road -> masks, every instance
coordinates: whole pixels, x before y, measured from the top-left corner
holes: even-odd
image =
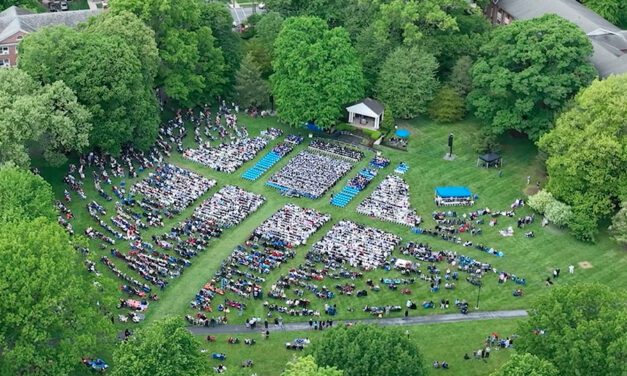
[[[506,310],[504,311],[496,311],[474,312],[464,315],[459,313],[422,316],[411,316],[406,319],[400,318],[364,319],[356,320],[334,321],[334,325],[342,325],[348,323],[358,323],[375,324],[383,326],[395,326],[416,325],[472,321],[496,319],[506,319],[527,317],[527,312],[524,310]],[[189,326],[188,328],[194,335],[223,334],[240,334],[249,333],[252,331],[243,325],[223,325],[214,327],[207,327]],[[310,330],[308,321],[306,322],[286,323],[283,330],[288,331],[301,331]],[[274,330],[280,330],[272,323],[269,329]]]

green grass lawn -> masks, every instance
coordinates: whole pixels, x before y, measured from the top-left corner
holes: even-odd
[[[473,359],[464,361],[463,357],[466,352],[472,357],[472,352],[482,348],[485,338],[495,331],[504,338],[516,333],[518,320],[489,320],[484,321],[410,326],[390,330],[397,330],[403,336],[408,329],[410,339],[416,342],[422,353],[431,375],[438,375],[445,371],[448,375],[471,376],[487,375],[501,366],[509,357],[512,349],[493,350],[489,359],[485,362]],[[290,332],[272,331],[268,340],[264,340],[257,330],[247,335],[237,335],[241,342],[235,345],[227,344],[228,335],[218,335],[215,342],[207,342],[205,338],[201,338],[209,358],[214,351],[227,354],[226,362],[210,359],[212,366],[222,363],[227,367],[229,375],[248,376],[255,373],[259,376],[270,376],[279,375],[285,364],[295,356],[302,356],[307,351],[286,350],[284,344],[299,338],[309,338],[314,344],[322,334],[320,331]],[[450,370],[433,369],[431,365],[435,360],[449,362]],[[248,359],[254,360],[253,369],[241,368],[241,363]],[[243,344],[244,338],[252,338],[257,341],[256,345],[248,346]],[[381,357],[393,356],[381,349]]]
[[[488,275],[481,292],[480,310],[526,309],[534,297],[546,291],[543,281],[556,266],[563,270],[557,284],[585,281],[598,281],[616,288],[626,288],[626,259],[623,251],[602,232],[596,244],[579,243],[565,231],[551,226],[542,229],[538,222],[524,230],[535,230],[536,238],[525,238],[522,231],[516,231],[515,237],[503,238],[497,231],[511,225],[515,228],[516,218],[500,217],[497,227],[482,226],[484,234],[471,239],[470,234],[463,237],[504,251],[505,257],[501,258],[438,239],[412,233],[409,228],[359,215],[355,210],[357,206],[400,161],[409,163],[410,169],[404,177],[410,186],[411,203],[423,217],[425,227],[433,227],[432,212],[437,209],[433,201],[433,188],[439,185],[465,185],[480,196],[474,208],[489,207],[494,210],[507,210],[513,201],[525,196],[527,176],[532,176],[532,186],[544,179],[538,152],[534,145],[525,139],[506,137],[502,140],[504,165],[501,177],[497,170],[476,168],[476,155],[470,146],[478,127],[472,120],[445,126],[421,120],[402,125],[412,131],[407,152],[381,147],[379,151],[392,160],[391,166],[381,171],[365,192],[361,192],[346,208],[340,209],[329,204],[330,193],[339,191],[362,167],[366,166],[374,153],[370,151],[331,191],[319,200],[286,198],[264,184],[270,175],[282,167],[307,144],[301,145],[254,183],[239,177],[283,138],[275,140],[255,158],[232,174],[217,172],[173,154],[171,162],[217,180],[218,184],[201,198],[198,203],[209,197],[224,185],[233,184],[266,197],[267,202],[237,227],[226,230],[221,238],[214,239],[206,251],[192,260],[193,265],[161,292],[159,302],[152,303],[147,313],[147,322],[170,315],[182,316],[187,313],[194,314],[189,305],[195,294],[213,275],[224,258],[229,255],[235,246],[245,241],[257,226],[288,202],[330,213],[333,219],[309,239],[309,244],[316,242],[339,220],[347,219],[398,234],[403,240],[428,242],[436,249],[452,250],[492,264],[497,268],[526,278],[525,297],[517,298],[512,297],[513,284],[498,285],[497,276]],[[403,305],[408,296],[381,287],[381,293],[371,293],[365,298],[339,296],[331,300],[338,308],[337,320],[370,317],[361,311],[364,305]],[[431,293],[426,283],[421,281],[408,287],[413,291],[410,298],[419,303],[424,300],[465,299],[475,304],[478,289],[461,279],[456,290]],[[74,195],[70,206],[76,216],[73,222],[76,233],[82,233],[87,226],[93,224],[85,209],[86,202]],[[282,127],[287,134],[305,132],[278,125],[274,119],[252,119],[242,115],[239,122],[247,125],[252,136],[269,126]],[[295,259],[266,276],[265,293],[281,274],[303,262],[308,246],[300,246]],[[61,180],[67,167],[55,169],[39,165],[42,174],[52,185],[58,197],[62,197],[64,187]],[[266,313],[260,301],[246,301],[249,307],[241,316],[236,313],[228,314],[231,323],[242,323],[245,318],[253,316],[263,317]],[[161,234],[193,212],[192,206],[174,219],[166,221],[165,228],[143,231],[142,238],[149,239],[152,234]],[[364,287],[366,278],[397,277],[399,272],[378,270],[367,274],[363,280],[354,281],[359,289]],[[455,161],[442,160],[447,148],[446,143],[449,132],[455,133]],[[92,242],[92,260],[110,252]],[[458,346],[444,336],[423,336],[428,341],[441,341],[449,346]],[[89,178],[84,187],[89,200],[98,197]],[[322,309],[325,302],[307,293],[313,308]],[[473,329],[478,334],[492,330],[482,322]],[[440,309],[426,310],[420,309],[411,314],[443,313]],[[97,263],[104,278],[113,278],[104,265]],[[320,282],[329,286],[350,281],[325,280]],[[583,261],[589,262],[593,267],[583,270],[576,265]],[[577,267],[574,275],[567,274],[567,268],[571,263]],[[128,251],[129,245],[117,241],[116,248]],[[520,216],[532,213],[527,207],[516,212]],[[128,270],[120,260],[113,260],[120,269]],[[444,333],[450,333],[449,326],[436,326]],[[106,203],[108,214],[113,213],[113,203]],[[286,321],[305,320],[299,317],[284,317]],[[458,213],[466,212],[469,208],[457,208]],[[261,356],[258,345],[252,352]],[[459,332],[467,328],[459,323]],[[425,352],[431,351],[431,346],[425,345]],[[133,179],[127,179],[127,186],[133,183]],[[190,147],[194,140],[185,140]],[[463,334],[458,341],[465,343]],[[281,364],[289,355],[281,357]],[[486,374],[480,370],[473,374]]]

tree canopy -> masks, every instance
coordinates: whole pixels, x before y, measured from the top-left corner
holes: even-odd
[[[583,0],[582,2],[589,8],[597,13],[610,22],[618,25],[623,24],[624,26],[627,22],[627,3],[622,0]]]
[[[112,0],[111,5],[111,12],[116,13],[127,11],[136,15],[148,25],[154,32],[161,62],[156,81],[157,86],[162,87],[167,96],[184,105],[193,105],[203,103],[220,93],[220,89],[224,83],[224,57],[216,42],[214,35],[210,26],[210,21],[221,21],[222,17],[208,18],[209,14],[205,11],[209,4],[196,0]]]
[[[549,130],[558,111],[583,87],[587,86],[597,74],[587,58],[593,53],[591,43],[583,31],[576,25],[556,15],[547,15],[530,20],[516,21],[509,25],[493,29],[488,42],[481,47],[479,57],[472,69],[473,89],[469,96],[469,101],[477,117],[487,122],[487,126],[492,133],[501,134],[509,130],[516,130],[527,134],[531,140],[536,140],[545,132]]]
[[[627,202],[622,202],[620,210],[616,213],[612,219],[612,223],[610,227],[609,226],[610,233],[614,240],[620,244],[627,245]]]
[[[11,164],[0,165],[0,224],[17,221],[31,221],[39,217],[43,217],[50,220],[55,220],[56,214],[53,205],[54,195],[51,186],[42,178],[27,170],[21,169]]]
[[[422,356],[416,344],[393,328],[383,328],[378,326],[359,324],[351,327],[339,326],[324,332],[323,336],[311,346],[311,353],[314,357],[318,365],[336,367],[344,372],[345,376],[377,375],[400,376],[421,376],[427,374]],[[393,354],[393,356],[384,356],[381,349],[385,349],[385,354]]]
[[[280,119],[292,125],[297,125],[309,120],[315,121],[319,126],[326,127],[333,125],[342,114],[342,106],[358,99],[362,96],[364,83],[361,65],[354,49],[351,45],[348,35],[343,28],[328,29],[327,25],[323,20],[313,17],[295,17],[287,19],[275,42],[275,57],[273,61],[274,73],[271,77],[272,90]]]
[[[526,354],[515,354],[502,366],[500,370],[492,374],[492,376],[557,376],[560,374],[555,367],[549,362],[543,359],[541,359],[533,355],[525,353]]]
[[[555,128],[540,139],[538,146],[548,154],[546,165],[549,176],[547,188],[556,198],[572,206],[574,215],[569,226],[579,238],[592,239],[597,230],[597,223],[599,219],[609,216],[620,201],[620,196],[627,183],[627,138],[625,122],[627,115],[627,75],[609,77],[602,81],[596,81],[577,95],[571,108],[561,114],[557,120]]]
[[[387,104],[391,103],[396,117],[406,119],[414,117],[427,111],[427,105],[433,98],[438,85],[436,74],[438,66],[436,59],[432,55],[417,48],[400,47],[390,54],[383,64],[377,83],[376,90],[376,97]]]
[[[129,339],[117,347],[113,355],[115,367],[112,371],[112,376],[125,376],[129,375],[142,376],[174,376],[207,375],[210,369],[206,358],[200,351],[200,341],[190,333],[180,319],[171,317],[154,322],[149,325],[137,330]]]
[[[465,116],[465,103],[459,92],[450,86],[447,85],[440,88],[436,93],[434,98],[428,106],[428,111],[430,118],[440,123],[448,123],[460,120]]]
[[[554,287],[548,294],[541,295],[529,311],[529,318],[520,324],[519,333],[521,337],[516,343],[517,351],[526,352],[552,363],[559,371],[559,375],[621,375],[627,373],[627,365],[624,361],[627,344],[627,336],[625,328],[627,321],[627,300],[624,292],[599,284],[578,284]]]
[[[310,355],[293,359],[292,361],[288,362],[285,370],[280,376],[342,376],[343,372],[333,367],[320,367],[315,363],[315,359]]]
[[[261,71],[259,67],[256,63],[251,53],[248,53],[245,57],[236,76],[236,84],[235,89],[240,106],[245,108],[252,107],[260,107],[262,108],[268,104],[270,94],[267,82],[261,78]]]
[[[271,11],[263,15],[255,26],[256,32],[255,36],[249,41],[248,46],[249,53],[252,53],[255,61],[259,65],[263,78],[268,78],[272,72],[272,62],[274,55],[274,43],[278,35],[282,28],[284,19],[278,12]]]
[[[61,165],[66,159],[64,154],[73,151],[80,151],[88,145],[88,136],[92,126],[90,113],[86,108],[77,102],[77,98],[73,91],[60,81],[50,81],[48,85],[41,85],[25,72],[17,69],[0,69],[0,135],[0,163],[10,161],[22,167],[27,167],[31,161],[28,152],[29,143],[36,142],[41,149],[46,160],[54,165]]]
[[[55,26],[41,30],[25,37],[20,46],[20,54],[19,67],[44,84],[50,84],[60,79],[76,93],[79,102],[85,106],[91,114],[94,126],[90,134],[90,144],[110,152],[119,153],[122,145],[131,142],[140,147],[145,149],[154,143],[159,122],[157,105],[150,82],[146,82],[142,70],[142,64],[137,55],[137,48],[128,45],[123,37],[112,34],[102,34],[98,32],[74,30],[64,26]]]
[[[112,326],[102,313],[98,312],[96,306],[100,293],[89,279],[81,263],[80,257],[71,246],[66,232],[55,222],[43,217],[29,221],[26,215],[23,221],[6,223],[0,226],[0,287],[3,292],[0,301],[0,345],[2,352],[0,359],[0,373],[7,375],[65,375],[74,373],[84,366],[80,361],[81,357],[96,354],[112,344]],[[36,196],[31,206],[41,205],[44,197]],[[4,169],[1,175],[6,177]]]

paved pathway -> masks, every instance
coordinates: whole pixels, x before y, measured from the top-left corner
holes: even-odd
[[[384,326],[392,326],[415,325],[441,323],[499,319],[519,318],[528,316],[526,310],[507,310],[505,311],[496,311],[472,312],[466,315],[460,314],[445,314],[422,316],[411,316],[406,319],[400,318],[364,319],[354,320],[334,321],[334,325],[340,324],[361,322],[360,323],[376,324]],[[207,327],[189,326],[188,329],[194,334],[200,335],[215,334],[231,334],[248,333],[252,331],[247,328],[243,325],[224,325],[213,327]],[[290,331],[300,331],[309,330],[309,326],[308,322],[298,322],[294,323],[286,323],[283,330]],[[269,329],[276,330],[280,330],[272,323]]]

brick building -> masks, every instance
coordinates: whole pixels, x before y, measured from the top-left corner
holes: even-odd
[[[627,31],[622,30],[591,10],[575,0],[492,0],[485,13],[492,23],[506,25],[517,19],[524,20],[540,17],[546,14],[555,14],[579,26],[586,34],[590,40],[594,50],[590,60],[598,71],[600,77],[604,78],[612,74],[618,74],[627,73]]]
[[[100,10],[87,10],[45,13],[35,13],[29,10],[13,6],[0,13],[0,67],[12,67],[17,65],[17,47],[22,38],[27,34],[38,30],[47,26],[64,24],[62,25],[74,26],[101,12]]]

